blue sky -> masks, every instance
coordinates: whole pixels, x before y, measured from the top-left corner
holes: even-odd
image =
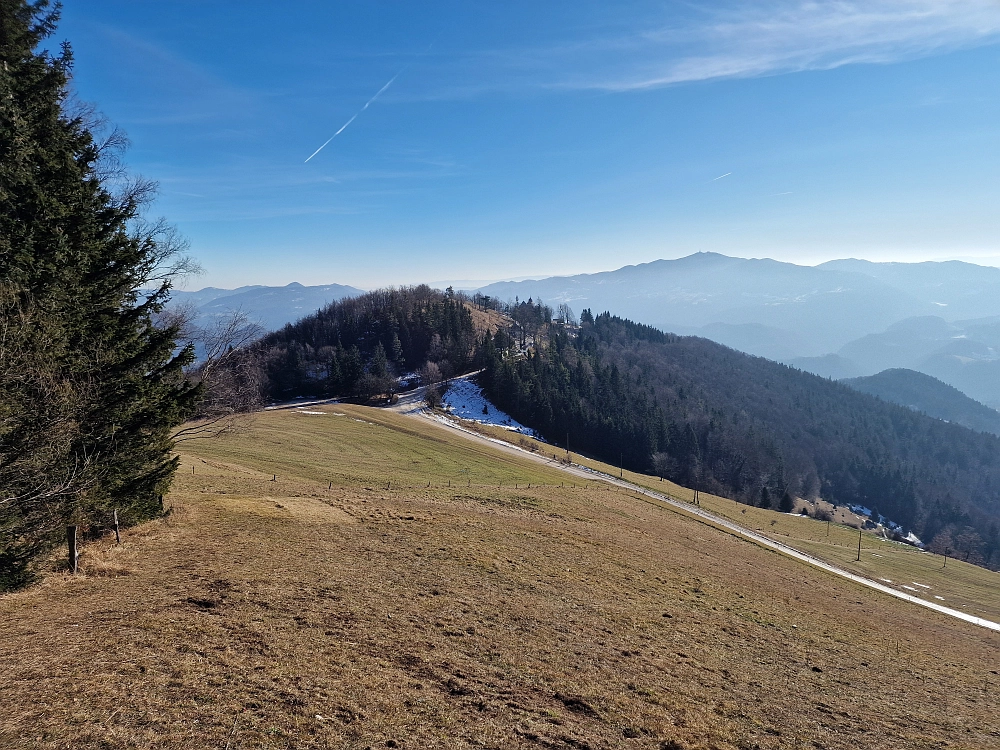
[[[704,250],[812,264],[840,256],[900,261],[959,257],[1000,264],[1000,4],[987,0],[869,0],[865,2],[453,2],[223,2],[219,0],[67,0],[56,40],[68,39],[75,49],[77,91],[130,136],[129,168],[161,184],[154,212],[177,224],[206,271],[188,286],[341,282],[363,287],[448,279],[491,279],[597,271]],[[304,161],[356,114],[354,121],[311,159]]]

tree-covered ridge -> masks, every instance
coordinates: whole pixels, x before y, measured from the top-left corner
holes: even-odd
[[[593,317],[585,310],[578,331],[551,330],[548,343],[525,355],[512,346],[509,337],[483,339],[480,354],[485,369],[480,381],[495,404],[561,446],[569,435],[572,448],[639,471],[657,471],[677,482],[755,504],[778,502],[785,492],[807,497],[818,496],[840,504],[853,503],[872,508],[930,540],[936,537],[981,562],[1000,565],[997,523],[1000,513],[1000,439],[935,420],[772,361],[745,355],[704,339],[671,335],[606,314]]]
[[[452,293],[444,293],[424,286],[379,290],[361,296],[332,303],[320,311],[263,338],[259,344],[264,352],[272,398],[285,398],[297,395],[353,395],[365,397],[394,389],[394,377],[432,363],[444,377],[467,371],[475,354],[476,336],[471,314],[464,299]]]

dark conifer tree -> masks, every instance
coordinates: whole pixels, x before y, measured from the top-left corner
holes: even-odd
[[[771,501],[770,494],[766,485],[761,488],[760,499],[759,497],[758,507],[765,509],[771,509]]]
[[[153,192],[149,183],[124,179],[112,161],[124,140],[115,132],[99,143],[91,114],[73,105],[69,84],[73,59],[67,43],[56,56],[39,47],[54,31],[59,9],[46,1],[0,0],[0,280],[5,284],[4,327],[29,319],[36,333],[23,337],[20,359],[38,371],[19,376],[59,394],[60,410],[42,409],[35,415],[15,411],[0,429],[0,562],[0,576],[12,581],[25,571],[32,557],[60,535],[62,525],[71,519],[85,525],[100,525],[113,507],[128,521],[153,516],[177,464],[171,456],[171,430],[192,408],[198,392],[184,382],[182,369],[192,352],[175,353],[175,329],[157,329],[151,320],[167,300],[179,247],[163,224],[143,224],[140,213]],[[60,458],[41,476],[15,464],[26,434],[49,435],[61,446]],[[6,380],[19,374],[4,370]]]
[[[388,374],[388,364],[386,352],[381,342],[376,345],[369,367],[369,372],[377,378],[385,378]]]
[[[402,371],[405,367],[406,363],[405,358],[405,354],[398,333],[394,333],[392,343],[392,359],[395,365]]]

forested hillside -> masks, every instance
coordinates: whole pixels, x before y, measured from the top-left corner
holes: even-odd
[[[332,303],[314,314],[265,337],[258,345],[262,349],[272,397],[346,395],[364,398],[395,390],[395,376],[431,364],[442,378],[468,370],[475,352],[476,334],[470,310],[463,300],[454,295],[420,287],[382,290]]]
[[[883,371],[873,376],[848,379],[843,381],[853,389],[879,397],[883,400],[923,412],[935,418],[959,424],[980,432],[988,432],[1000,435],[1000,413],[974,400],[955,388],[929,375],[912,370],[896,368]]]
[[[548,343],[524,354],[512,347],[509,337],[485,337],[479,354],[485,370],[479,381],[495,404],[561,446],[570,436],[572,448],[641,471],[655,471],[680,483],[756,504],[775,504],[785,491],[805,497],[820,496],[832,502],[861,504],[874,509],[941,547],[995,567],[1000,565],[1000,439],[936,420],[772,361],[745,355],[704,339],[676,336],[605,314],[594,317],[585,310],[579,330],[553,329]]]

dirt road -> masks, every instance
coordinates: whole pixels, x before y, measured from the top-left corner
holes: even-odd
[[[428,409],[423,401],[423,388],[401,396],[397,404],[391,407],[394,411],[417,418],[431,421],[462,433],[469,439],[490,444],[497,449],[559,468],[567,474],[581,479],[602,481],[634,492],[671,509],[722,529],[765,547],[859,584],[906,601],[991,630],[1000,631],[1000,623],[995,622],[919,598],[840,568],[699,507],[577,464],[566,465],[503,441],[484,436],[462,426],[459,421]]]

